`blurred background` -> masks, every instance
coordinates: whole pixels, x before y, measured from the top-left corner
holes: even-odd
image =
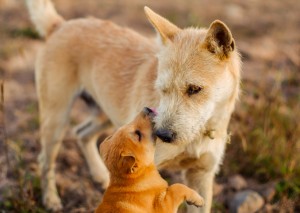
[[[220,171],[215,180],[213,212],[234,212],[234,209],[247,205],[252,207],[245,212],[300,212],[300,124],[300,59],[300,2],[295,0],[275,1],[243,0],[167,0],[161,1],[139,0],[53,0],[58,11],[66,19],[90,16],[112,20],[120,25],[132,28],[144,35],[151,37],[155,35],[143,12],[144,5],[148,6],[182,28],[190,26],[199,27],[208,27],[213,20],[219,19],[225,22],[231,30],[243,59],[242,90],[240,98],[230,124],[231,140]],[[23,0],[0,0],[0,83],[3,87],[0,91],[1,104],[0,121],[0,208],[1,212],[46,212],[41,203],[41,193],[37,162],[37,156],[40,149],[38,134],[38,109],[34,81],[34,62],[38,51],[43,45],[43,40],[39,37],[30,21]],[[102,195],[101,187],[92,181],[85,162],[73,137],[70,133],[65,138],[57,162],[57,184],[64,206],[64,212],[92,212],[99,202]],[[86,117],[87,109],[79,99],[72,112],[71,125],[74,125]],[[161,172],[170,183],[182,181],[180,173]],[[185,206],[181,205],[179,212],[185,212]]]

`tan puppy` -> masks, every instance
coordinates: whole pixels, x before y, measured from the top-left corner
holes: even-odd
[[[119,127],[131,121],[143,106],[157,107],[158,115],[155,119],[156,134],[159,138],[156,142],[155,163],[159,169],[163,168],[181,170],[188,186],[196,190],[204,197],[206,205],[202,208],[188,207],[188,212],[210,212],[212,200],[212,189],[214,176],[221,164],[228,136],[227,127],[239,92],[240,72],[240,59],[231,33],[227,26],[220,21],[214,21],[209,28],[191,28],[181,29],[146,7],[145,14],[158,33],[158,43],[127,28],[121,27],[111,22],[90,18],[65,21],[55,10],[50,0],[26,0],[32,19],[41,35],[46,37],[45,46],[40,53],[36,63],[36,84],[39,102],[41,139],[42,149],[39,158],[44,203],[47,208],[57,210],[63,208],[57,192],[55,178],[55,160],[68,123],[69,113],[74,99],[84,92],[89,94],[106,115],[114,126]],[[97,132],[106,127],[108,123],[100,123],[96,116],[93,120],[86,122],[77,129],[78,143],[88,163],[93,179],[107,186],[109,181],[109,174],[95,147],[96,137],[92,133]]]
[[[110,183],[104,195],[102,202],[97,208],[96,213],[151,213],[172,213],[176,212],[180,204],[184,201],[195,206],[199,207],[204,204],[203,198],[195,191],[182,184],[174,184],[168,187],[167,183],[159,174],[154,163],[154,134],[152,130],[152,119],[154,112],[148,108],[144,108],[144,110],[130,123],[122,127],[110,137],[107,138],[100,146],[100,153],[110,173]]]

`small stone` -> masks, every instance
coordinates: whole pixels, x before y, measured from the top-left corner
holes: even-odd
[[[264,204],[264,200],[263,199],[257,192],[250,190],[246,190],[244,191],[238,192],[230,203],[230,212],[233,213],[253,213],[261,209]]]
[[[235,175],[231,177],[230,177],[228,181],[229,187],[237,191],[238,191],[247,187],[247,183],[245,179],[240,175]]]

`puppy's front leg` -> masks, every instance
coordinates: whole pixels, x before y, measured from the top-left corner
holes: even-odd
[[[186,186],[182,184],[174,184],[169,187],[168,187],[165,199],[166,201],[166,203],[170,203],[174,210],[177,210],[179,206],[183,201],[188,201],[186,202],[190,205],[193,205],[197,207],[200,207],[204,205],[204,200],[197,192]]]

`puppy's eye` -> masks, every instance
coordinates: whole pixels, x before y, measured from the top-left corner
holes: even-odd
[[[142,133],[138,130],[136,130],[135,133],[137,135],[138,141],[141,141],[142,137]]]
[[[187,90],[186,93],[190,96],[191,96],[200,92],[202,89],[200,86],[193,85],[189,85]]]

